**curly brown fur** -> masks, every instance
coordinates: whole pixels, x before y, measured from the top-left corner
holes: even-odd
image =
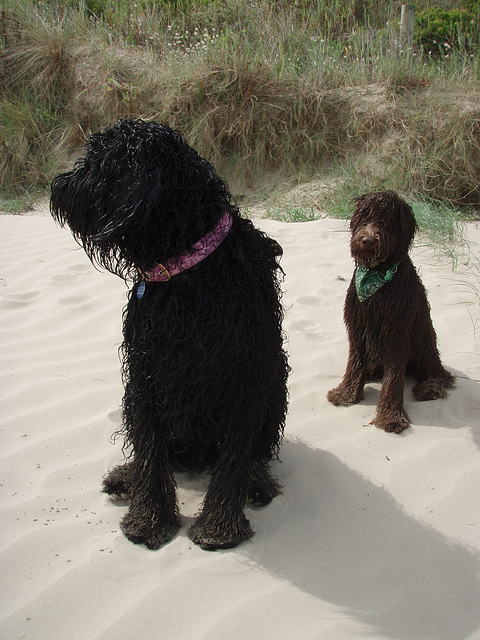
[[[349,355],[345,375],[340,385],[328,392],[327,399],[335,405],[347,405],[358,403],[363,397],[364,384],[369,379],[383,375],[383,382],[373,423],[388,432],[400,433],[409,426],[409,419],[403,407],[404,378],[408,370],[418,381],[412,392],[417,400],[430,400],[447,397],[447,390],[454,386],[454,377],[442,367],[436,343],[436,337],[430,316],[430,310],[425,290],[408,254],[416,229],[416,224],[411,207],[393,191],[365,194],[355,200],[355,210],[350,223],[351,233],[350,250],[356,264],[371,268],[384,274],[398,264],[394,277],[369,298],[361,303],[356,293],[355,273],[350,283],[345,300],[344,316],[349,342]]]
[[[123,317],[123,433],[132,455],[127,463],[112,470],[104,480],[104,492],[130,496],[131,503],[120,527],[129,539],[153,549],[172,538],[180,525],[174,471],[181,469],[195,472],[211,469],[211,477],[200,516],[188,533],[194,542],[207,549],[232,547],[254,534],[244,513],[245,500],[264,505],[281,491],[269,468],[278,451],[286,417],[288,364],[283,345],[279,258],[282,247],[241,216],[225,184],[208,162],[197,154],[176,131],[156,123],[122,121],[90,138],[85,155],[70,172],[58,175],[52,183],[51,210],[56,220],[67,225],[93,261],[122,277],[135,280]],[[213,253],[195,266],[172,277],[169,282],[147,282],[144,296],[138,299],[139,275],[170,259],[176,258],[213,230],[226,210],[233,220],[231,231]]]

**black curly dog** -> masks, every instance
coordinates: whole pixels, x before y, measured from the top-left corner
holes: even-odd
[[[436,343],[436,337],[430,315],[430,309],[425,290],[408,254],[417,226],[411,207],[393,191],[366,194],[355,199],[355,210],[350,223],[351,232],[350,249],[357,266],[346,295],[344,317],[349,339],[349,355],[344,379],[338,387],[329,391],[326,398],[335,405],[351,405],[362,400],[365,381],[384,376],[373,425],[388,432],[400,433],[409,426],[409,419],[403,407],[403,391],[406,372],[411,372],[418,381],[412,391],[417,400],[430,400],[447,397],[447,390],[453,387],[454,377],[442,367]]]
[[[231,548],[254,535],[244,512],[245,501],[266,506],[281,490],[270,470],[272,460],[277,458],[286,416],[288,364],[283,344],[279,257],[283,253],[279,244],[241,217],[225,182],[219,177],[213,167],[185,142],[178,132],[154,122],[124,120],[89,138],[84,155],[71,171],[58,175],[52,183],[51,212],[56,221],[69,227],[93,263],[134,282],[124,314],[122,355],[124,388],[122,433],[131,452],[126,464],[116,467],[103,479],[105,493],[130,496],[130,506],[120,525],[127,538],[154,550],[172,538],[180,526],[174,471],[181,469],[196,472],[209,469],[212,474],[200,514],[189,530],[190,538],[204,549]]]

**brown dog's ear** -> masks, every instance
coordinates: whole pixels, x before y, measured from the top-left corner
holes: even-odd
[[[390,205],[396,226],[407,251],[411,244],[418,228],[414,214],[411,206],[397,194],[393,192],[388,192]]]
[[[376,195],[373,193],[368,193],[355,197],[353,201],[355,205],[355,210],[357,210],[362,207],[363,204],[374,196]]]
[[[379,204],[382,193],[381,192],[377,193],[373,192],[374,193],[368,193],[358,196],[353,199],[354,207],[354,212],[350,221],[350,229],[353,229],[361,219],[365,221],[371,217],[375,217]]]

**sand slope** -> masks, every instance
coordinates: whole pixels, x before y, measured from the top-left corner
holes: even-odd
[[[379,384],[368,385],[364,402],[352,408],[335,408],[326,401],[326,393],[343,375],[348,350],[342,318],[343,299],[352,270],[346,223],[334,220],[287,224],[261,219],[256,223],[284,246],[286,322],[292,370],[290,382],[291,400],[281,464],[275,466],[285,492],[264,509],[246,508],[256,532],[254,539],[232,551],[209,553],[194,546],[185,532],[199,506],[207,480],[178,477],[183,525],[175,539],[155,553],[129,543],[117,529],[125,508],[99,492],[102,474],[122,458],[121,443],[109,439],[120,423],[121,386],[118,351],[121,340],[121,312],[128,290],[116,276],[96,271],[67,231],[56,227],[46,210],[22,217],[0,216],[0,421],[1,427],[0,576],[1,640],[129,639],[133,638],[201,640],[383,638],[402,640],[456,640],[480,637],[480,311],[474,287],[479,288],[480,227],[467,225],[470,250],[461,254],[457,272],[420,243],[411,254],[427,288],[444,364],[458,376],[457,387],[446,400],[415,403],[408,380],[405,404],[414,426],[401,436],[383,433],[368,424],[373,417]]]

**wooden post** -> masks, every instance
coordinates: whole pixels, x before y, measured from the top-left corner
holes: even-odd
[[[401,6],[401,17],[400,30],[404,44],[408,46],[411,50],[413,47],[413,39],[415,19],[415,5],[407,4]]]

